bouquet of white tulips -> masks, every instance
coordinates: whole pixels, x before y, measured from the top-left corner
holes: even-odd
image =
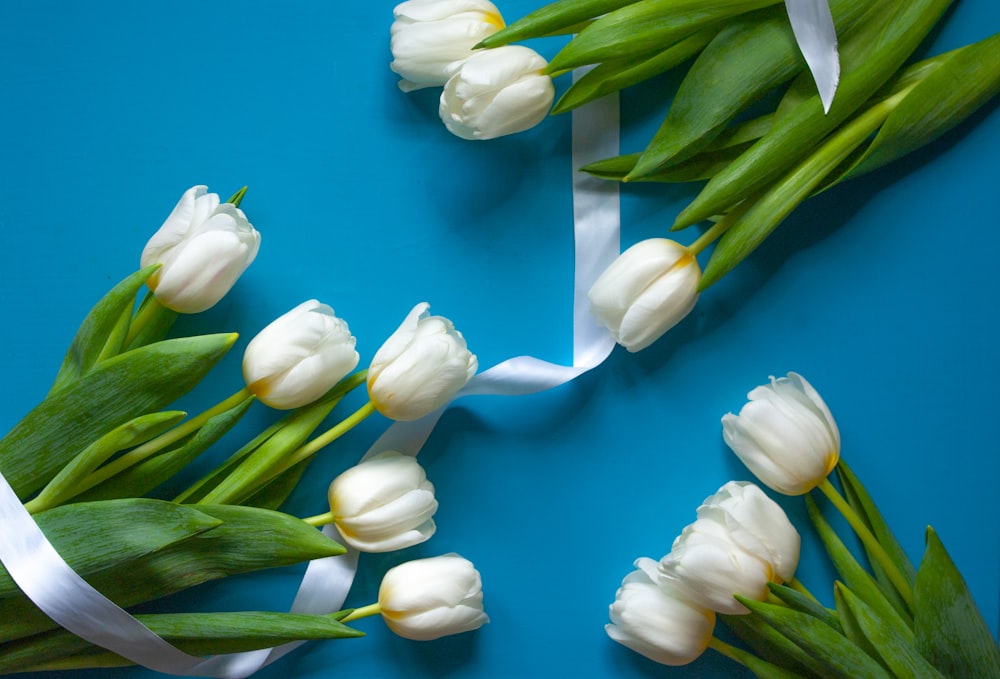
[[[800,546],[800,536],[779,505],[753,483],[729,482],[697,509],[697,520],[685,528],[662,560],[638,559],[636,572],[626,577],[610,610],[611,623],[605,628],[612,639],[666,666],[688,664],[710,647],[748,668],[759,677],[840,677],[844,679],[908,677],[1000,677],[1000,651],[958,571],[934,530],[927,528],[926,549],[918,569],[913,566],[860,481],[840,458],[840,432],[825,402],[803,377],[790,373],[752,391],[739,415],[728,414],[722,419],[725,441],[763,484],[784,495],[805,495],[809,516],[840,578],[832,587],[833,608],[825,607],[795,576]],[[864,566],[830,524],[809,492],[816,489],[840,512],[860,540]],[[746,644],[739,648],[713,636],[718,617]],[[827,477],[836,469],[842,494]]]
[[[236,340],[235,333],[166,338],[176,314],[208,310],[228,292],[256,255],[261,238],[239,207],[244,190],[224,203],[202,186],[190,188],[142,252],[141,269],[110,290],[84,320],[46,397],[0,441],[0,507],[5,529],[0,539],[0,673],[140,664],[179,674],[196,666],[160,662],[175,652],[197,664],[203,655],[236,654],[306,640],[362,636],[344,623],[381,612],[392,629],[411,639],[428,639],[478,628],[484,621],[480,575],[469,561],[455,555],[404,563],[388,573],[377,603],[362,608],[317,614],[251,611],[211,613],[121,615],[174,646],[148,654],[116,638],[118,624],[102,617],[107,610],[139,604],[230,575],[344,555],[349,550],[383,552],[421,543],[434,534],[435,490],[414,457],[380,450],[330,484],[330,512],[304,520],[278,511],[314,455],[375,411],[395,420],[418,419],[446,404],[476,371],[478,362],[453,324],[418,304],[365,370],[357,371],[356,339],[331,307],[311,299],[266,326],[248,345],[243,358],[244,387],[194,418],[169,407],[209,373]],[[233,428],[255,401],[289,413],[188,488],[164,495],[167,483]],[[370,397],[362,407],[316,434],[345,394],[366,383]]]

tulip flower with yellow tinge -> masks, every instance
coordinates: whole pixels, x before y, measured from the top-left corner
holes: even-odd
[[[435,86],[443,86],[449,79],[473,53],[473,47],[485,38],[504,27],[504,21],[497,7],[487,0],[408,0],[394,7],[394,21],[390,29],[390,49],[394,58],[390,65],[391,70],[403,77],[398,86],[405,92]]]
[[[357,366],[359,359],[355,346],[356,342],[345,321],[337,317],[331,307],[316,300],[309,300],[277,318],[253,338],[245,350],[243,361],[243,372],[249,391],[265,404],[278,409],[298,408],[313,402],[322,396]]]

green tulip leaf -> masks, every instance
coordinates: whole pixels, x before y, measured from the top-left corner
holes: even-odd
[[[477,47],[493,48],[519,41],[564,33],[574,32],[576,26],[591,19],[598,17],[637,1],[638,0],[559,0],[534,11],[483,40]]]
[[[850,611],[860,630],[893,674],[898,677],[913,677],[917,679],[944,679],[944,676],[922,657],[915,646],[912,637],[903,638],[893,633],[892,626],[884,622],[863,600],[848,589],[838,584],[838,590],[846,606]]]
[[[182,516],[195,516],[217,524],[181,540],[173,540],[168,544],[126,561],[115,559],[117,547],[107,542],[83,541],[84,527],[77,524],[79,551],[96,565],[86,576],[90,584],[120,606],[126,607],[160,598],[210,581],[256,570],[287,566],[345,553],[342,546],[300,519],[278,512],[244,506],[200,505],[196,507],[155,500],[140,500],[145,503],[156,503],[151,513],[130,512],[113,503],[137,501],[112,501],[68,505],[50,511],[70,510],[68,514],[72,519],[77,508],[89,506],[119,507],[114,512],[133,531],[145,530],[142,525],[149,524],[157,533],[172,511]],[[0,620],[0,644],[56,628],[57,624],[45,615],[18,591],[19,596],[3,599],[4,616]],[[96,534],[102,524],[96,521],[92,527]],[[70,565],[76,568],[76,562],[63,553]],[[129,532],[123,540],[132,539]]]
[[[274,647],[288,642],[362,637],[364,634],[328,616],[260,611],[246,612],[139,614],[135,618],[155,633],[186,653],[199,656],[242,652]],[[0,656],[0,673],[12,672],[118,667],[133,665],[131,661],[85,641],[64,630],[55,630],[10,644]]]
[[[552,114],[559,114],[569,111],[593,100],[620,90],[661,74],[683,63],[700,52],[712,39],[716,34],[716,30],[707,30],[696,33],[652,56],[642,56],[629,59],[611,60],[598,65],[588,71],[573,83],[553,106]]]
[[[77,380],[94,366],[102,356],[106,359],[120,350],[122,317],[130,317],[137,292],[160,265],[156,264],[135,272],[112,288],[91,310],[80,326],[65,356],[49,394],[53,394]]]
[[[973,599],[963,578],[933,529],[928,527],[926,537],[926,549],[916,576],[915,589],[915,624],[916,646],[922,655],[946,676],[967,679],[995,679],[1000,677],[1000,650]]]
[[[702,30],[717,26],[737,15],[776,3],[780,0],[640,0],[602,16],[582,30],[552,58],[548,69],[549,73],[559,73],[576,67],[604,62],[608,60],[652,55]]]
[[[805,496],[809,516],[834,566],[847,586],[858,595],[871,607],[877,611],[878,615],[900,635],[912,637],[911,622],[908,612],[904,609],[897,609],[871,574],[860,565],[821,513],[811,496]]]
[[[750,609],[753,616],[759,617],[801,648],[819,667],[819,676],[841,679],[857,679],[862,676],[868,679],[893,679],[891,675],[874,659],[854,643],[822,621],[811,615],[782,606],[755,601],[737,596],[738,600]]]
[[[861,648],[873,658],[877,660],[888,669],[877,650],[872,644],[864,633],[853,612],[847,604],[843,594],[845,588],[838,582],[834,582],[834,596],[835,604],[842,627],[844,636]]]
[[[759,656],[771,664],[780,667],[786,671],[802,676],[822,676],[824,669],[818,661],[762,619],[753,615],[721,615],[717,617],[737,636]]]
[[[113,429],[143,414],[161,410],[194,387],[228,351],[236,339],[236,334],[218,334],[166,340],[115,356],[92,367],[87,373],[50,395],[23,418],[0,442],[0,467],[11,486],[23,498],[40,489],[86,445]]]
[[[840,43],[842,74],[836,98],[828,113],[824,113],[818,92],[775,122],[770,132],[736,161],[709,181],[700,194],[681,213],[674,224],[678,227],[687,226],[727,211],[750,194],[768,187],[809,156],[820,142],[846,120],[894,75],[942,15],[952,0],[894,0],[874,4],[870,14],[860,20]]]
[[[835,611],[831,611],[813,599],[787,586],[768,583],[769,590],[784,603],[795,610],[812,615],[821,620],[838,632],[842,631]]]
[[[186,437],[182,444],[172,449],[164,451],[143,460],[84,492],[79,496],[80,500],[88,501],[109,499],[119,497],[133,497],[144,496],[169,480],[217,441],[234,426],[243,416],[255,399],[249,396],[236,406],[211,418],[193,434]]]
[[[845,179],[872,171],[929,143],[960,123],[1000,92],[1000,32],[987,39],[951,52],[946,60],[920,81],[891,114],[861,160],[846,174]]]
[[[140,304],[125,342],[127,350],[131,350],[163,340],[179,315],[177,312],[163,306],[150,290]]]
[[[295,489],[311,460],[307,459],[296,464],[269,481],[262,488],[240,503],[249,506],[278,510],[282,506]]]

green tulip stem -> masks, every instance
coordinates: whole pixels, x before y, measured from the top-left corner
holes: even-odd
[[[250,391],[245,387],[207,410],[121,456],[97,469],[88,476],[81,480],[77,493],[87,490],[132,466],[148,458],[196,431],[213,417],[229,410],[252,396]]]
[[[696,257],[702,250],[723,235],[723,234],[735,220],[736,213],[734,212],[722,217],[703,233],[690,245],[687,248],[691,255]]]
[[[148,324],[165,309],[151,291],[143,301],[130,323],[127,335],[123,346],[128,347],[136,338],[141,332],[144,327]]]
[[[307,459],[339,438],[376,411],[375,407],[371,401],[367,401],[363,406],[323,433],[302,446],[293,452],[265,478],[263,482],[269,481],[299,463]]]
[[[743,666],[748,668],[748,658],[751,654],[741,649],[727,643],[712,635],[709,641],[708,646],[721,654]]]
[[[352,610],[353,611],[339,622],[346,623],[363,618],[381,614],[381,608],[378,602]]]
[[[912,610],[914,596],[911,587],[899,569],[868,527],[831,483],[827,477],[816,487],[824,494],[843,516],[858,536],[872,557],[879,562],[888,577],[903,599]]]
[[[797,578],[793,578],[785,583],[789,587],[802,594],[818,604],[818,600]]]
[[[333,512],[329,511],[318,515],[302,519],[304,522],[316,527],[323,526],[334,522],[335,518]]]

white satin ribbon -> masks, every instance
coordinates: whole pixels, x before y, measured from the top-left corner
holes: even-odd
[[[167,674],[242,679],[303,643],[297,642],[259,651],[202,658],[188,655],[162,639],[83,580],[60,557],[0,473],[0,560],[19,587],[42,611],[60,625],[85,640],[112,651],[140,665]],[[556,387],[601,364],[615,346],[608,331],[595,323],[589,313],[586,294],[594,280],[620,253],[619,197],[617,184],[592,178],[575,170],[585,163],[618,155],[619,122],[617,97],[613,95],[574,111],[572,153],[575,249],[573,364],[567,367],[525,355],[509,359],[473,377],[456,398],[477,394],[514,395],[533,393]],[[353,582],[358,562],[358,552],[349,549],[348,554],[310,562],[290,611],[323,614],[341,609]],[[368,455],[390,448],[416,456],[447,406],[418,421],[394,423],[369,450]],[[334,526],[326,526],[323,532],[334,539],[340,538]]]
[[[838,50],[838,41],[828,0],[785,0],[786,10],[799,48],[812,74],[818,89],[825,112],[829,112],[839,83],[840,69]]]

